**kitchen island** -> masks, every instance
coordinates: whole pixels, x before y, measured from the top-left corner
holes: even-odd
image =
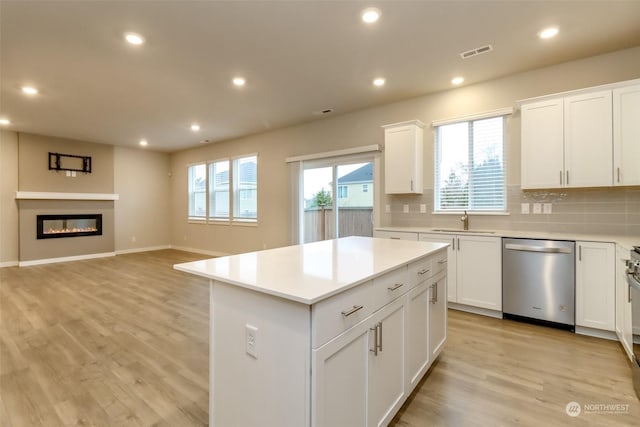
[[[441,351],[446,339],[446,244],[357,237],[331,240],[174,265],[175,269],[210,279],[210,426],[352,426],[387,425]]]

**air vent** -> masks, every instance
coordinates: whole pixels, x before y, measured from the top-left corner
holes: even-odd
[[[477,48],[460,53],[460,55],[462,59],[466,59],[485,53],[489,52],[493,50],[493,47],[490,45],[486,45]]]

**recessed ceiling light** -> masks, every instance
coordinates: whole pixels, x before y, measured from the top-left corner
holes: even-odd
[[[232,81],[235,86],[244,86],[246,82],[245,78],[241,77],[234,77]]]
[[[141,139],[139,142],[139,145],[142,146],[147,146],[148,144],[148,143],[145,139]]]
[[[34,88],[36,87],[27,86],[23,86],[22,88],[22,92],[28,95],[34,95],[38,94],[38,89]]]
[[[551,27],[544,29],[538,33],[539,37],[542,39],[547,39],[555,37],[558,34],[559,30],[557,27]]]
[[[379,20],[381,13],[379,9],[371,7],[372,8],[367,8],[362,11],[361,18],[365,23],[369,24],[374,23]]]
[[[464,82],[464,78],[459,76],[454,78],[451,81],[451,83],[455,85],[459,85],[463,83]]]
[[[190,128],[191,128],[192,131],[196,132],[200,130],[200,126],[198,124],[194,123],[195,124],[192,124]]]
[[[5,126],[10,124],[11,123],[9,119],[4,118],[0,118],[0,125],[1,125]]]
[[[377,78],[373,80],[373,83],[374,85],[379,87],[384,85],[386,81],[384,78]]]
[[[125,36],[126,41],[131,44],[136,45],[140,45],[144,43],[144,38],[138,34],[134,33],[126,33]]]

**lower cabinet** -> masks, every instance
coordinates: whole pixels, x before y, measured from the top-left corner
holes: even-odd
[[[610,331],[615,331],[615,292],[615,244],[609,243],[577,241],[576,246],[577,251],[576,262],[576,326],[586,327]]]
[[[615,323],[615,329],[617,336],[629,358],[633,361],[633,341],[631,291],[630,286],[627,282],[626,275],[626,261],[630,250],[618,245],[616,249],[615,269],[616,269],[616,305],[615,310],[616,314]]]
[[[446,338],[446,274],[442,266],[431,269],[419,260],[419,269],[409,265],[407,271],[417,270],[421,278],[425,271],[435,272],[402,295],[375,311],[360,322],[318,348],[312,349],[311,360],[312,365],[311,392],[312,409],[311,417],[313,426],[347,427],[360,426],[384,426],[390,422],[442,349]],[[443,257],[439,255],[430,262],[436,262]]]

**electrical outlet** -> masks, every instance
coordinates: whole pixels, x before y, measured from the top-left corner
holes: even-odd
[[[420,204],[420,213],[426,213],[426,204]]]
[[[544,203],[543,206],[543,210],[544,214],[551,214],[552,212],[552,204],[550,203]]]
[[[405,213],[409,213],[409,206],[410,205],[406,204],[404,205],[403,206],[403,212]]]
[[[65,171],[66,177],[71,177],[71,171]]]
[[[257,359],[257,338],[258,328],[249,324],[245,324],[245,335],[246,349],[246,353],[253,357]]]
[[[76,177],[76,171],[71,171],[71,177]]]
[[[521,214],[529,214],[530,212],[529,207],[530,209],[529,203],[521,203]]]
[[[541,207],[541,203],[533,203],[533,213],[536,214],[541,214],[542,212]]]

